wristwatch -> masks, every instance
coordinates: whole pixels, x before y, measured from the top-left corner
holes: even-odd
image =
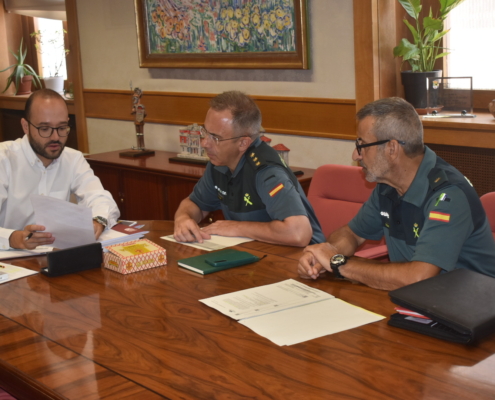
[[[339,268],[343,265],[345,265],[348,259],[345,255],[339,254],[335,254],[337,255],[332,256],[330,260],[330,265],[333,272],[336,278],[341,279],[345,279],[345,277],[340,273]]]
[[[105,227],[107,227],[108,223],[107,219],[103,217],[99,216],[97,216],[92,219]]]

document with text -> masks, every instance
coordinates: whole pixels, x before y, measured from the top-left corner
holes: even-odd
[[[215,235],[211,235],[211,239],[206,240],[202,243],[196,242],[179,242],[175,240],[173,235],[169,235],[160,238],[162,239],[178,243],[199,249],[209,251],[219,250],[235,246],[242,243],[252,241],[253,239],[242,237],[230,237]]]
[[[280,346],[295,344],[357,327],[384,319],[385,317],[352,305],[334,297],[330,294],[301,283],[292,279],[277,283],[253,288],[201,300],[201,302],[238,321],[260,335],[265,337]]]

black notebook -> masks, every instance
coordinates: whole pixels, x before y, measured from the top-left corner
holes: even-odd
[[[388,324],[442,339],[460,343],[471,343],[481,339],[495,332],[495,278],[490,277],[467,269],[458,269],[394,290],[389,293],[392,301],[398,305],[419,313],[431,319],[431,322],[421,323],[412,318],[399,314],[392,315]]]

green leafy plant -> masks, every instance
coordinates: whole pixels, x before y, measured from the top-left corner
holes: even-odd
[[[41,83],[38,75],[30,65],[24,63],[25,58],[27,53],[27,49],[23,49],[23,39],[21,39],[19,50],[17,54],[10,50],[18,62],[14,64],[0,71],[0,72],[4,72],[12,68],[14,68],[11,74],[8,78],[6,86],[2,93],[6,91],[13,82],[15,83],[15,93],[16,95],[21,81],[24,76],[32,75],[35,87],[41,87]]]
[[[409,16],[413,18],[415,22],[415,27],[406,19],[403,20],[413,35],[413,44],[406,38],[402,39],[399,45],[394,48],[393,52],[395,57],[402,57],[403,62],[408,61],[413,72],[425,72],[432,71],[436,60],[449,54],[448,49],[441,46],[441,39],[447,34],[449,30],[444,30],[444,22],[450,12],[465,0],[439,0],[440,6],[439,12],[434,17],[431,8],[428,15],[420,21],[420,13],[422,9],[421,0],[398,0]]]

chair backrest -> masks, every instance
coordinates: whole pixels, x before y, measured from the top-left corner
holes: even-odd
[[[329,164],[318,167],[312,179],[308,193],[308,199],[313,207],[317,217],[322,227],[323,233],[327,236],[337,229],[345,225],[355,216],[362,205],[369,197],[376,184],[367,182],[364,177],[361,167]]]
[[[480,199],[485,210],[488,220],[490,224],[491,230],[495,238],[495,192],[490,192],[481,196]]]

